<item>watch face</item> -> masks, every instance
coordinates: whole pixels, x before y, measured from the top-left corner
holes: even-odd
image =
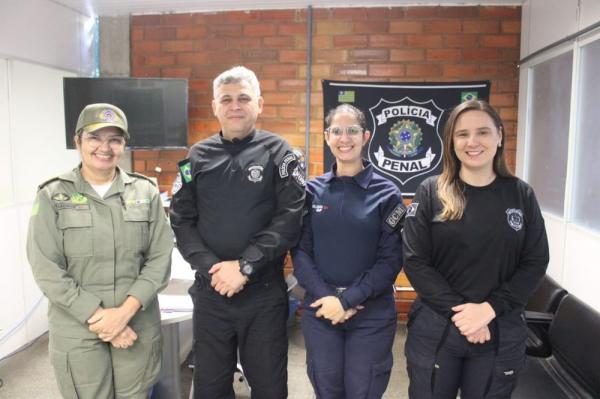
[[[242,274],[246,275],[250,275],[253,271],[253,267],[249,264],[246,263],[242,268]]]

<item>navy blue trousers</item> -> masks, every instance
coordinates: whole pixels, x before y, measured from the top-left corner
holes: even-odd
[[[483,344],[470,344],[456,327],[452,321],[437,313],[418,298],[413,304],[409,315],[407,339],[405,349],[409,379],[409,398],[414,399],[455,399],[459,390],[461,399],[509,398],[516,384],[518,374],[524,367],[526,356],[525,352],[526,332],[525,323],[519,310],[502,315],[490,322],[491,340]]]
[[[396,316],[393,296],[387,294],[364,302],[365,308],[349,320],[344,323],[333,326],[329,320],[315,317],[315,311],[307,306],[315,299],[309,297],[305,298],[306,307],[302,319],[302,330],[304,335],[307,353],[307,365],[308,375],[314,389],[317,399],[377,399],[381,398],[388,384],[393,363],[392,348],[396,330]]]

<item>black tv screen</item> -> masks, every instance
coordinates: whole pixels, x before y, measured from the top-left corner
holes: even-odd
[[[74,148],[73,138],[79,113],[87,105],[93,103],[111,103],[122,109],[126,115],[128,122],[128,128],[131,138],[127,145],[130,149],[169,148],[183,148],[187,146],[188,110],[188,84],[186,79],[156,78],[64,78],[63,84],[64,90],[64,101],[66,136],[66,145],[70,150]]]

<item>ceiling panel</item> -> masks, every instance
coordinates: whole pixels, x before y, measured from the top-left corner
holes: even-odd
[[[255,0],[251,1],[245,0],[52,0],[55,2],[75,10],[83,14],[91,16],[113,16],[135,14],[175,13],[194,12],[211,12],[237,10],[284,9],[303,9],[311,5],[315,8],[356,7],[382,7],[424,5],[433,6],[437,5],[452,6],[477,5],[522,5],[524,0],[490,0],[470,1],[444,0],[440,1],[420,0],[377,0],[373,1],[325,0],[316,2],[308,0]]]

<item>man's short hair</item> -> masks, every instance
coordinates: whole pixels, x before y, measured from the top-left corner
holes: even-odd
[[[221,86],[225,84],[238,83],[244,81],[248,83],[257,96],[261,96],[259,82],[254,72],[251,70],[243,66],[237,66],[223,72],[213,80],[213,97],[215,97],[217,89]]]

